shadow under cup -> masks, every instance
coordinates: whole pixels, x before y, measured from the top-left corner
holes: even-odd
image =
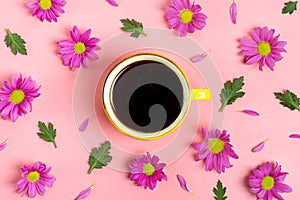
[[[150,53],[139,53],[126,58],[117,63],[107,76],[104,85],[102,93],[104,110],[107,116],[111,122],[118,130],[127,135],[137,139],[148,140],[160,138],[174,131],[182,122],[187,114],[190,103],[193,98],[194,94],[189,86],[188,79],[180,68],[171,60],[163,56]]]

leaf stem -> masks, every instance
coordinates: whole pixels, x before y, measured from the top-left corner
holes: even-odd
[[[88,174],[91,174],[93,170],[92,166],[91,166],[88,171]]]
[[[57,148],[57,145],[55,139],[53,142],[54,147]]]
[[[227,104],[227,101],[226,103],[222,104],[221,109],[220,107],[219,112],[223,112]]]

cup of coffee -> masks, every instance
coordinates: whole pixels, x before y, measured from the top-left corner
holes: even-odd
[[[139,53],[128,56],[116,63],[106,77],[102,90],[102,102],[105,113],[112,124],[121,132],[133,138],[144,140],[151,140],[160,138],[169,134],[178,128],[185,118],[188,112],[192,100],[210,100],[210,93],[209,89],[192,89],[186,76],[183,71],[176,63],[162,55],[147,52],[145,53]]]

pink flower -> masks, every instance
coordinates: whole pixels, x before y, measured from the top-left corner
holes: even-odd
[[[244,56],[246,65],[251,65],[259,62],[259,70],[263,71],[263,66],[266,64],[272,71],[274,70],[275,62],[279,61],[283,58],[281,55],[282,52],[287,52],[284,48],[287,43],[286,41],[278,41],[279,35],[274,37],[275,29],[268,29],[268,27],[264,27],[262,28],[256,28],[252,33],[252,39],[244,38],[240,40],[241,45],[240,48],[242,51],[240,55]]]
[[[41,94],[39,92],[40,86],[36,87],[36,83],[31,77],[25,78],[23,79],[21,73],[18,77],[13,76],[12,79],[12,84],[11,84],[7,81],[4,82],[4,87],[1,88],[0,93],[0,108],[1,116],[2,116],[4,120],[9,119],[11,119],[13,123],[14,122],[18,119],[18,117],[28,113],[32,111],[32,101]]]
[[[57,16],[58,18],[60,14],[64,13],[64,10],[61,8],[65,6],[66,2],[63,0],[37,0],[34,2],[29,3],[25,6],[27,6],[27,8],[33,9],[32,16],[36,16],[38,18],[43,22],[44,20],[45,19],[50,22],[53,20],[53,21],[57,22]]]
[[[166,164],[164,163],[159,163],[159,158],[155,155],[151,157],[150,153],[147,153],[147,155],[143,155],[142,157],[138,158],[135,159],[133,163],[128,166],[131,168],[130,180],[135,181],[138,186],[144,186],[144,189],[147,189],[148,186],[150,190],[152,190],[156,187],[157,183],[157,181],[161,181],[163,180],[167,181],[167,177],[163,171],[163,167],[164,168]]]
[[[262,165],[258,168],[253,170],[253,175],[251,175],[248,179],[249,184],[250,188],[250,192],[256,194],[257,199],[269,200],[273,199],[273,197],[279,200],[284,200],[282,196],[278,193],[280,192],[287,193],[292,192],[292,188],[289,186],[283,183],[283,182],[285,178],[288,173],[286,172],[281,172],[281,166],[277,163],[273,168],[271,163],[267,162],[267,163]]]
[[[207,129],[202,128],[202,132],[205,137],[204,141],[200,143],[196,143],[194,144],[194,148],[199,152],[196,156],[196,161],[203,160],[205,160],[205,169],[206,171],[210,171],[214,169],[220,174],[221,172],[225,172],[225,168],[229,168],[233,166],[229,163],[229,157],[231,157],[235,159],[238,159],[238,155],[233,151],[232,146],[229,142],[230,142],[230,136],[231,135],[227,134],[226,130],[221,131],[217,129],[213,129],[209,131],[205,130]]]
[[[18,192],[19,193],[23,193],[23,194],[27,193],[30,198],[34,198],[38,192],[41,196],[42,194],[43,196],[46,191],[45,185],[46,186],[51,188],[53,184],[56,179],[54,176],[47,174],[51,171],[51,167],[47,168],[45,164],[41,162],[35,162],[31,168],[30,165],[26,164],[21,169],[22,175],[22,179],[16,184],[15,188]]]
[[[63,40],[58,42],[58,44],[60,48],[58,55],[63,58],[63,62],[65,66],[70,66],[72,70],[74,70],[80,67],[80,63],[81,64],[85,67],[89,66],[88,65],[87,57],[88,58],[92,60],[97,60],[98,58],[94,51],[96,50],[100,50],[100,47],[96,44],[101,40],[95,37],[91,38],[90,39],[91,29],[89,29],[83,33],[81,34],[79,30],[75,25],[70,32],[71,39],[73,40]]]
[[[172,1],[171,2],[171,6],[166,7],[166,14],[165,16],[168,22],[170,30],[171,29],[175,29],[176,31],[176,35],[179,36],[186,36],[188,32],[193,33],[196,29],[200,30],[203,29],[206,24],[206,22],[207,16],[199,11],[203,10],[199,4],[191,3],[190,0],[174,0]]]

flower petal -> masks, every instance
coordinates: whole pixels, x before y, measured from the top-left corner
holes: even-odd
[[[80,192],[76,198],[74,199],[77,200],[81,200],[89,196],[91,192],[91,189],[96,185],[94,184],[93,183],[90,187]]]
[[[106,0],[109,4],[115,7],[118,7],[119,6],[117,2],[114,0]]]
[[[179,182],[182,189],[186,191],[191,193],[192,194],[194,193],[192,192],[191,192],[189,188],[188,188],[185,180],[184,177],[178,174],[177,173],[177,178]]]
[[[208,56],[208,52],[211,52],[209,51],[211,50],[207,51],[199,55],[197,55],[191,58],[191,61],[194,63],[200,62],[201,61],[207,57]]]
[[[251,116],[259,116],[259,113],[253,110],[247,109],[243,110],[239,110],[238,112],[242,112]]]
[[[90,119],[91,118],[86,118],[85,121],[84,119],[78,129],[80,132],[84,132],[88,126]]]
[[[300,138],[300,134],[292,134],[288,136],[290,137],[288,138],[298,138],[299,139]]]
[[[237,6],[234,0],[230,7],[230,17],[233,24],[236,24],[237,16]]]
[[[255,153],[255,152],[259,152],[259,151],[263,150],[264,147],[266,142],[269,140],[267,139],[265,140],[254,147],[253,147],[251,151]]]
[[[7,145],[9,141],[9,138],[7,138],[4,142],[0,144],[0,151],[4,149]]]

